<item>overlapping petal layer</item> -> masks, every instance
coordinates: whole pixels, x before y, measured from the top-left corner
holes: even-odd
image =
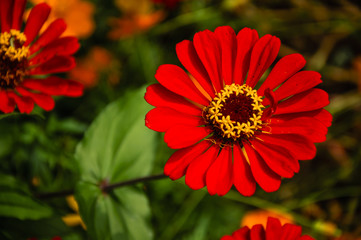
[[[220,240],[312,240],[315,239],[307,235],[302,235],[302,229],[300,226],[288,223],[284,224],[283,227],[279,220],[275,218],[269,217],[267,221],[266,229],[260,224],[255,225],[250,228],[247,226],[243,227],[229,235],[223,236]]]
[[[165,141],[172,149],[178,149],[168,161],[165,168],[165,174],[175,180],[185,175],[186,184],[193,189],[199,189],[206,186],[210,194],[225,195],[233,185],[242,195],[249,196],[254,194],[257,184],[267,192],[276,191],[280,186],[282,178],[290,178],[300,170],[299,160],[308,160],[315,157],[316,151],[314,143],[326,140],[327,128],[331,125],[332,117],[324,108],[329,102],[327,92],[313,87],[322,82],[320,74],[312,71],[299,71],[305,66],[305,59],[299,54],[292,54],[281,58],[262,84],[258,83],[264,73],[274,61],[280,47],[280,41],[277,37],[266,35],[260,38],[255,30],[244,28],[237,34],[228,26],[218,27],[214,32],[207,30],[195,34],[193,41],[184,40],[176,46],[178,58],[188,72],[173,65],[161,65],[155,76],[160,84],[154,84],[148,87],[145,97],[146,101],[156,107],[146,115],[146,125],[153,130],[165,133]],[[237,101],[242,103],[240,109],[234,109],[232,104]],[[260,85],[255,94],[249,90],[245,93],[247,87],[255,88]],[[248,124],[244,125],[231,119],[231,115]],[[243,113],[242,111],[253,111],[256,115]],[[243,119],[250,118],[254,126]],[[251,234],[261,234],[259,229]],[[234,89],[228,92],[224,89]],[[227,103],[226,98],[232,99]],[[257,114],[261,114],[259,120]],[[262,105],[258,106],[263,99]]]
[[[3,0],[0,4],[0,12],[1,34],[11,34],[16,30],[20,34],[25,35],[25,42],[20,46],[28,47],[29,51],[23,62],[21,79],[13,83],[9,83],[13,80],[8,80],[6,76],[1,76],[0,83],[0,94],[1,100],[0,107],[0,111],[7,113],[14,111],[16,106],[21,113],[30,113],[33,109],[35,103],[47,111],[52,110],[55,103],[51,96],[63,95],[61,96],[76,97],[81,96],[83,92],[83,86],[77,82],[60,78],[55,76],[48,75],[65,72],[75,67],[75,60],[71,55],[75,53],[79,47],[78,40],[74,37],[60,37],[67,27],[65,23],[62,19],[57,19],[51,23],[45,31],[39,36],[38,35],[41,28],[48,18],[51,8],[44,2],[33,7],[25,24],[22,21],[26,0]],[[1,74],[7,73],[7,62],[2,62],[1,70]]]

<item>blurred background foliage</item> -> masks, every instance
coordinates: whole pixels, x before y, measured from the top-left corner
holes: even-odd
[[[285,222],[295,222],[303,227],[303,231],[317,239],[333,239],[342,235],[342,239],[357,239],[361,234],[361,5],[359,0],[253,0],[67,0],[61,1],[47,0],[53,9],[50,18],[62,17],[68,22],[68,33],[78,36],[82,46],[77,55],[77,66],[67,76],[82,83],[87,87],[83,97],[75,99],[57,98],[55,111],[45,112],[38,108],[30,115],[13,114],[0,116],[0,191],[0,239],[26,239],[32,237],[44,240],[59,235],[64,239],[185,239],[190,240],[217,239],[238,229],[240,225],[249,225],[264,221],[267,215],[278,216]],[[245,27],[256,29],[261,36],[269,33],[280,38],[282,42],[279,58],[292,53],[301,53],[307,60],[306,70],[320,71],[324,82],[319,86],[330,94],[331,103],[327,108],[334,117],[326,142],[317,144],[318,152],[315,160],[302,162],[300,172],[293,179],[284,179],[279,192],[267,193],[259,189],[253,197],[244,197],[233,190],[224,197],[210,196],[205,190],[193,191],[186,186],[183,179],[173,182],[169,178],[114,190],[109,194],[100,190],[102,185],[149,175],[162,173],[164,164],[172,152],[163,142],[162,136],[143,128],[142,118],[150,107],[143,100],[144,86],[155,82],[154,74],[159,65],[167,63],[180,65],[175,52],[176,43],[193,37],[194,33],[206,29],[213,30],[220,25],[229,25],[237,31]],[[44,194],[66,190],[60,197],[50,197]],[[31,0],[29,7],[44,0]],[[146,156],[138,154],[139,148],[147,152]]]

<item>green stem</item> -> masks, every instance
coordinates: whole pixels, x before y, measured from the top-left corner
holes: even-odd
[[[157,180],[166,178],[167,176],[163,174],[157,174],[159,175],[154,175],[150,176],[137,178],[125,181],[115,183],[111,184],[105,184],[99,185],[99,188],[104,192],[108,192],[113,190],[124,186],[133,185],[139,183],[153,180]],[[65,190],[61,191],[46,193],[41,193],[35,194],[36,197],[40,199],[46,199],[59,197],[63,197],[74,194],[74,189],[68,189],[70,190]]]

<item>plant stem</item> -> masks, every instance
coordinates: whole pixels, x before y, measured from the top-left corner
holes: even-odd
[[[104,184],[99,185],[99,188],[104,192],[108,192],[113,190],[124,186],[131,185],[139,183],[153,180],[157,180],[166,178],[167,176],[163,174],[157,174],[159,175],[154,175],[150,176],[137,178],[125,181],[115,183],[111,184]],[[41,193],[35,194],[36,197],[40,199],[47,199],[52,198],[63,197],[74,194],[74,189],[68,189],[70,190],[57,191],[59,192]]]

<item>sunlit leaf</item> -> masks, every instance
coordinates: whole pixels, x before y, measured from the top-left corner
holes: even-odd
[[[78,202],[81,215],[87,227],[91,239],[152,239],[152,232],[147,223],[150,212],[146,196],[141,190],[134,187],[125,187],[116,189],[110,192],[102,192],[99,185],[110,184],[149,175],[153,164],[155,152],[155,134],[144,126],[144,116],[150,107],[143,99],[145,88],[127,93],[124,97],[109,105],[92,124],[86,133],[84,138],[78,146],[76,152],[76,158],[79,162],[81,174],[81,180],[76,187],[76,198]]]

